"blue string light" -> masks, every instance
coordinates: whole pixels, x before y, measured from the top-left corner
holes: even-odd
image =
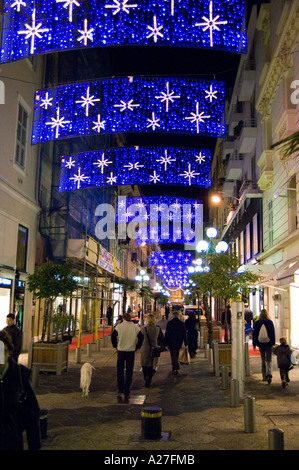
[[[32,139],[32,144],[74,136],[105,134],[120,132],[126,132],[191,134],[215,137],[225,137],[225,130],[224,110],[225,104],[225,87],[223,82],[212,80],[203,80],[174,77],[169,78],[161,77],[148,78],[144,77],[130,78],[126,77],[80,83],[75,83],[37,91],[35,95],[35,102]]]
[[[96,187],[135,184],[144,184],[194,186],[208,189],[211,185],[210,173],[212,156],[210,150],[205,149],[162,147],[125,147],[96,151],[91,151],[62,157],[61,165],[59,191],[63,192],[90,187]]]
[[[188,251],[184,251],[166,250],[167,251],[151,252],[150,255],[150,266],[162,265],[173,266],[177,264],[190,266],[188,265],[192,264],[193,256],[192,252]]]
[[[117,207],[116,222],[120,228],[120,224],[130,224],[134,231],[134,236],[136,240],[136,245],[141,245],[159,243],[174,243],[191,244],[202,237],[202,228],[203,224],[202,215],[202,203],[193,199],[167,196],[149,196],[147,197],[119,198]]]
[[[102,1],[92,0],[85,2],[79,0],[5,0],[4,6],[1,58],[2,63],[20,59],[33,55],[49,52],[82,48],[101,47],[115,45],[147,45],[176,46],[200,48],[210,48],[240,53],[246,53],[247,42],[245,24],[246,0],[204,0],[193,2],[186,0],[106,0]]]

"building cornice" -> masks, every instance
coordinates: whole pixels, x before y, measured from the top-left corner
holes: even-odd
[[[289,13],[272,59],[260,93],[256,103],[256,109],[263,117],[265,119],[271,115],[271,105],[277,91],[279,85],[283,77],[286,76],[293,65],[293,54],[299,38],[299,9],[298,2],[294,1],[289,9]]]
[[[28,196],[20,192],[10,183],[2,177],[0,175],[0,191],[3,191],[8,194],[11,198],[25,206],[29,208],[38,214],[39,213],[41,209],[38,203],[34,200]]]

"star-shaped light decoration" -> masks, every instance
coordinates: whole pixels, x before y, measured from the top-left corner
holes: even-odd
[[[86,19],[84,19],[84,25],[83,30],[78,29],[77,31],[82,34],[81,35],[77,40],[79,42],[83,41],[84,46],[88,45],[87,44],[88,39],[92,41],[93,43],[93,34],[94,28],[92,28],[88,29],[88,20]]]
[[[104,167],[108,167],[109,164],[114,163],[111,161],[107,161],[109,160],[105,158],[105,154],[103,152],[101,160],[99,159],[95,162],[92,164],[98,166],[100,169],[101,167],[101,172],[103,175],[104,169]]]
[[[106,121],[105,120],[101,121],[101,117],[99,113],[97,116],[97,121],[93,121],[93,125],[94,123],[95,125],[92,129],[99,133],[101,132],[101,129],[105,129],[105,125]]]
[[[200,164],[205,161],[205,156],[201,154],[203,153],[201,152],[200,151],[198,156],[197,154],[196,157],[195,156],[197,162]]]
[[[80,189],[81,182],[84,182],[85,179],[88,179],[88,177],[84,175],[86,174],[81,174],[81,169],[79,166],[78,173],[78,174],[73,177],[70,178],[70,180],[74,180],[77,185],[77,189]]]
[[[176,159],[171,159],[171,157],[167,155],[168,151],[166,149],[165,152],[165,156],[163,157],[159,157],[161,158],[156,160],[156,161],[162,164],[164,164],[164,168],[165,172],[167,170],[167,166],[168,164],[170,165],[172,161],[176,161]]]
[[[169,100],[172,104],[174,101],[174,99],[179,99],[180,97],[180,95],[174,95],[174,92],[169,92],[169,82],[167,82],[166,85],[166,94],[165,92],[161,92],[161,96],[155,96],[156,99],[160,99],[162,104],[165,100],[166,104],[166,112],[168,112],[169,106]]]
[[[107,183],[111,185],[114,185],[112,184],[116,183],[116,181],[117,177],[115,176],[114,178],[113,173],[114,172],[111,172],[109,177],[107,177]]]
[[[191,170],[191,164],[189,164],[188,167],[188,171],[184,171],[184,173],[179,175],[185,177],[183,178],[188,178],[189,182],[189,185],[191,185],[192,178],[196,178],[194,177],[200,175],[200,173],[195,173],[195,170]]]
[[[133,163],[129,162],[129,164],[127,165],[125,165],[123,166],[129,169],[129,171],[136,169],[134,170],[138,170],[143,167],[144,167],[144,165],[140,165],[139,162]]]
[[[133,104],[133,99],[128,102],[127,103],[121,100],[119,104],[114,105],[114,107],[119,107],[121,112],[125,111],[126,109],[130,110],[134,110],[134,107],[138,107],[141,105],[139,104]]]
[[[65,166],[66,168],[71,169],[74,165],[75,167],[75,160],[72,159],[72,157],[69,157],[68,161],[66,161]]]
[[[59,131],[60,127],[63,128],[65,127],[65,124],[69,124],[71,122],[66,120],[65,119],[64,117],[60,117],[60,109],[58,106],[56,114],[56,118],[53,118],[52,116],[51,121],[53,122],[46,122],[46,125],[50,125],[52,129],[56,128],[55,134],[55,138],[58,138],[59,134]]]
[[[87,90],[87,92],[85,97],[83,96],[81,96],[82,100],[77,100],[76,103],[82,103],[81,106],[81,107],[85,107],[85,115],[88,116],[89,114],[89,106],[94,106],[96,101],[100,101],[100,99],[96,98],[94,98],[94,95],[90,96],[90,88],[88,85]]]
[[[160,181],[160,175],[158,175],[156,174],[156,170],[154,170],[154,174],[152,175],[150,175],[150,182],[153,182],[155,184]]]
[[[215,95],[219,92],[217,90],[213,90],[213,86],[211,84],[209,90],[205,90],[206,95],[205,98],[205,99],[209,99],[211,103],[214,100],[212,99],[217,99],[219,98]]]
[[[205,118],[206,119],[212,117],[209,115],[204,115],[204,112],[199,113],[199,102],[197,102],[196,105],[196,111],[195,113],[191,113],[191,116],[184,118],[186,119],[190,119],[192,123],[195,122],[196,122],[197,128],[197,133],[199,133],[199,123],[202,122],[203,124]]]
[[[65,8],[69,8],[68,14],[69,16],[69,21],[72,22],[73,18],[73,5],[75,5],[79,7],[80,5],[77,0],[56,0],[56,3],[64,3],[63,7]]]
[[[41,99],[40,107],[44,107],[44,109],[48,109],[48,106],[52,106],[51,100],[52,102],[53,100],[53,98],[49,98],[49,92],[46,92],[45,94],[45,98]]]
[[[23,34],[25,35],[25,39],[27,39],[31,38],[30,54],[33,54],[35,49],[35,37],[39,38],[43,38],[42,37],[41,33],[47,32],[50,30],[47,28],[41,28],[42,24],[41,22],[36,25],[36,9],[33,9],[32,18],[32,24],[31,26],[26,23],[25,26],[28,29],[24,30],[18,31],[18,34]]]
[[[130,0],[117,1],[119,0],[113,0],[114,4],[112,5],[108,5],[110,4],[105,5],[105,8],[113,9],[113,15],[115,15],[121,11],[125,12],[126,13],[130,13],[129,7],[130,8],[135,8],[139,6],[136,4],[129,5],[128,2]]]
[[[17,6],[17,11],[20,12],[21,5],[22,6],[26,6],[26,3],[24,1],[20,0],[15,0],[10,6],[11,8],[15,8],[13,7]]]
[[[206,31],[208,28],[210,31],[210,46],[213,47],[213,30],[215,29],[220,32],[220,27],[219,29],[218,25],[223,24],[227,24],[227,20],[221,21],[217,21],[219,17],[219,15],[218,15],[213,18],[213,1],[210,1],[209,6],[209,19],[205,16],[203,16],[204,22],[202,23],[196,23],[195,26],[204,26],[203,31]]]
[[[147,128],[152,127],[153,130],[157,129],[156,128],[156,127],[160,127],[159,121],[161,120],[159,118],[158,120],[155,116],[155,114],[156,113],[152,112],[152,119],[146,119],[149,121],[149,125],[148,123]]]
[[[149,26],[146,27],[152,32],[147,35],[147,39],[153,36],[155,44],[157,42],[158,36],[163,38],[163,34],[160,32],[163,28],[163,26],[157,26],[157,19],[155,15],[153,18],[153,27]]]

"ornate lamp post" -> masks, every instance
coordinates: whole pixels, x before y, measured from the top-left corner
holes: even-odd
[[[136,281],[141,283],[141,290],[144,286],[144,282],[148,282],[150,279],[150,278],[146,273],[146,271],[142,269],[141,271],[140,269],[139,275],[135,276],[135,279]],[[143,324],[144,312],[144,296],[142,296],[142,306],[141,319],[141,324]]]
[[[201,258],[198,258],[195,262],[196,266],[194,267],[192,266],[188,268],[189,274],[196,273],[206,273],[210,271],[210,267],[209,264],[204,264],[204,260],[211,260],[211,258],[219,253],[225,252],[228,248],[228,244],[222,240],[215,246],[213,239],[217,237],[218,233],[214,227],[211,227],[206,230],[206,234],[210,242],[203,240],[199,241],[196,248],[197,252],[201,254]],[[207,320],[208,334],[208,342],[210,347],[212,346],[213,336],[212,324],[211,303],[211,299],[212,295],[210,291],[209,297],[210,295],[209,309],[206,301],[205,303],[205,311]]]

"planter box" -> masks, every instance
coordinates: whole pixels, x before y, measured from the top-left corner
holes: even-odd
[[[39,366],[39,371],[46,372],[53,372],[60,376],[62,371],[67,370],[68,363],[69,341],[63,342],[35,342],[30,344],[28,360],[28,367],[31,368],[34,366]]]
[[[205,326],[201,326],[200,329],[200,347],[204,349],[204,345],[208,342],[208,338],[209,332],[207,327]],[[217,326],[213,326],[212,329],[213,338],[212,336],[213,341],[221,342],[222,340],[222,328]]]
[[[231,369],[231,357],[232,347],[231,343],[230,343],[213,342],[213,364],[214,372],[216,376],[220,376],[220,367],[223,366],[227,366]]]

